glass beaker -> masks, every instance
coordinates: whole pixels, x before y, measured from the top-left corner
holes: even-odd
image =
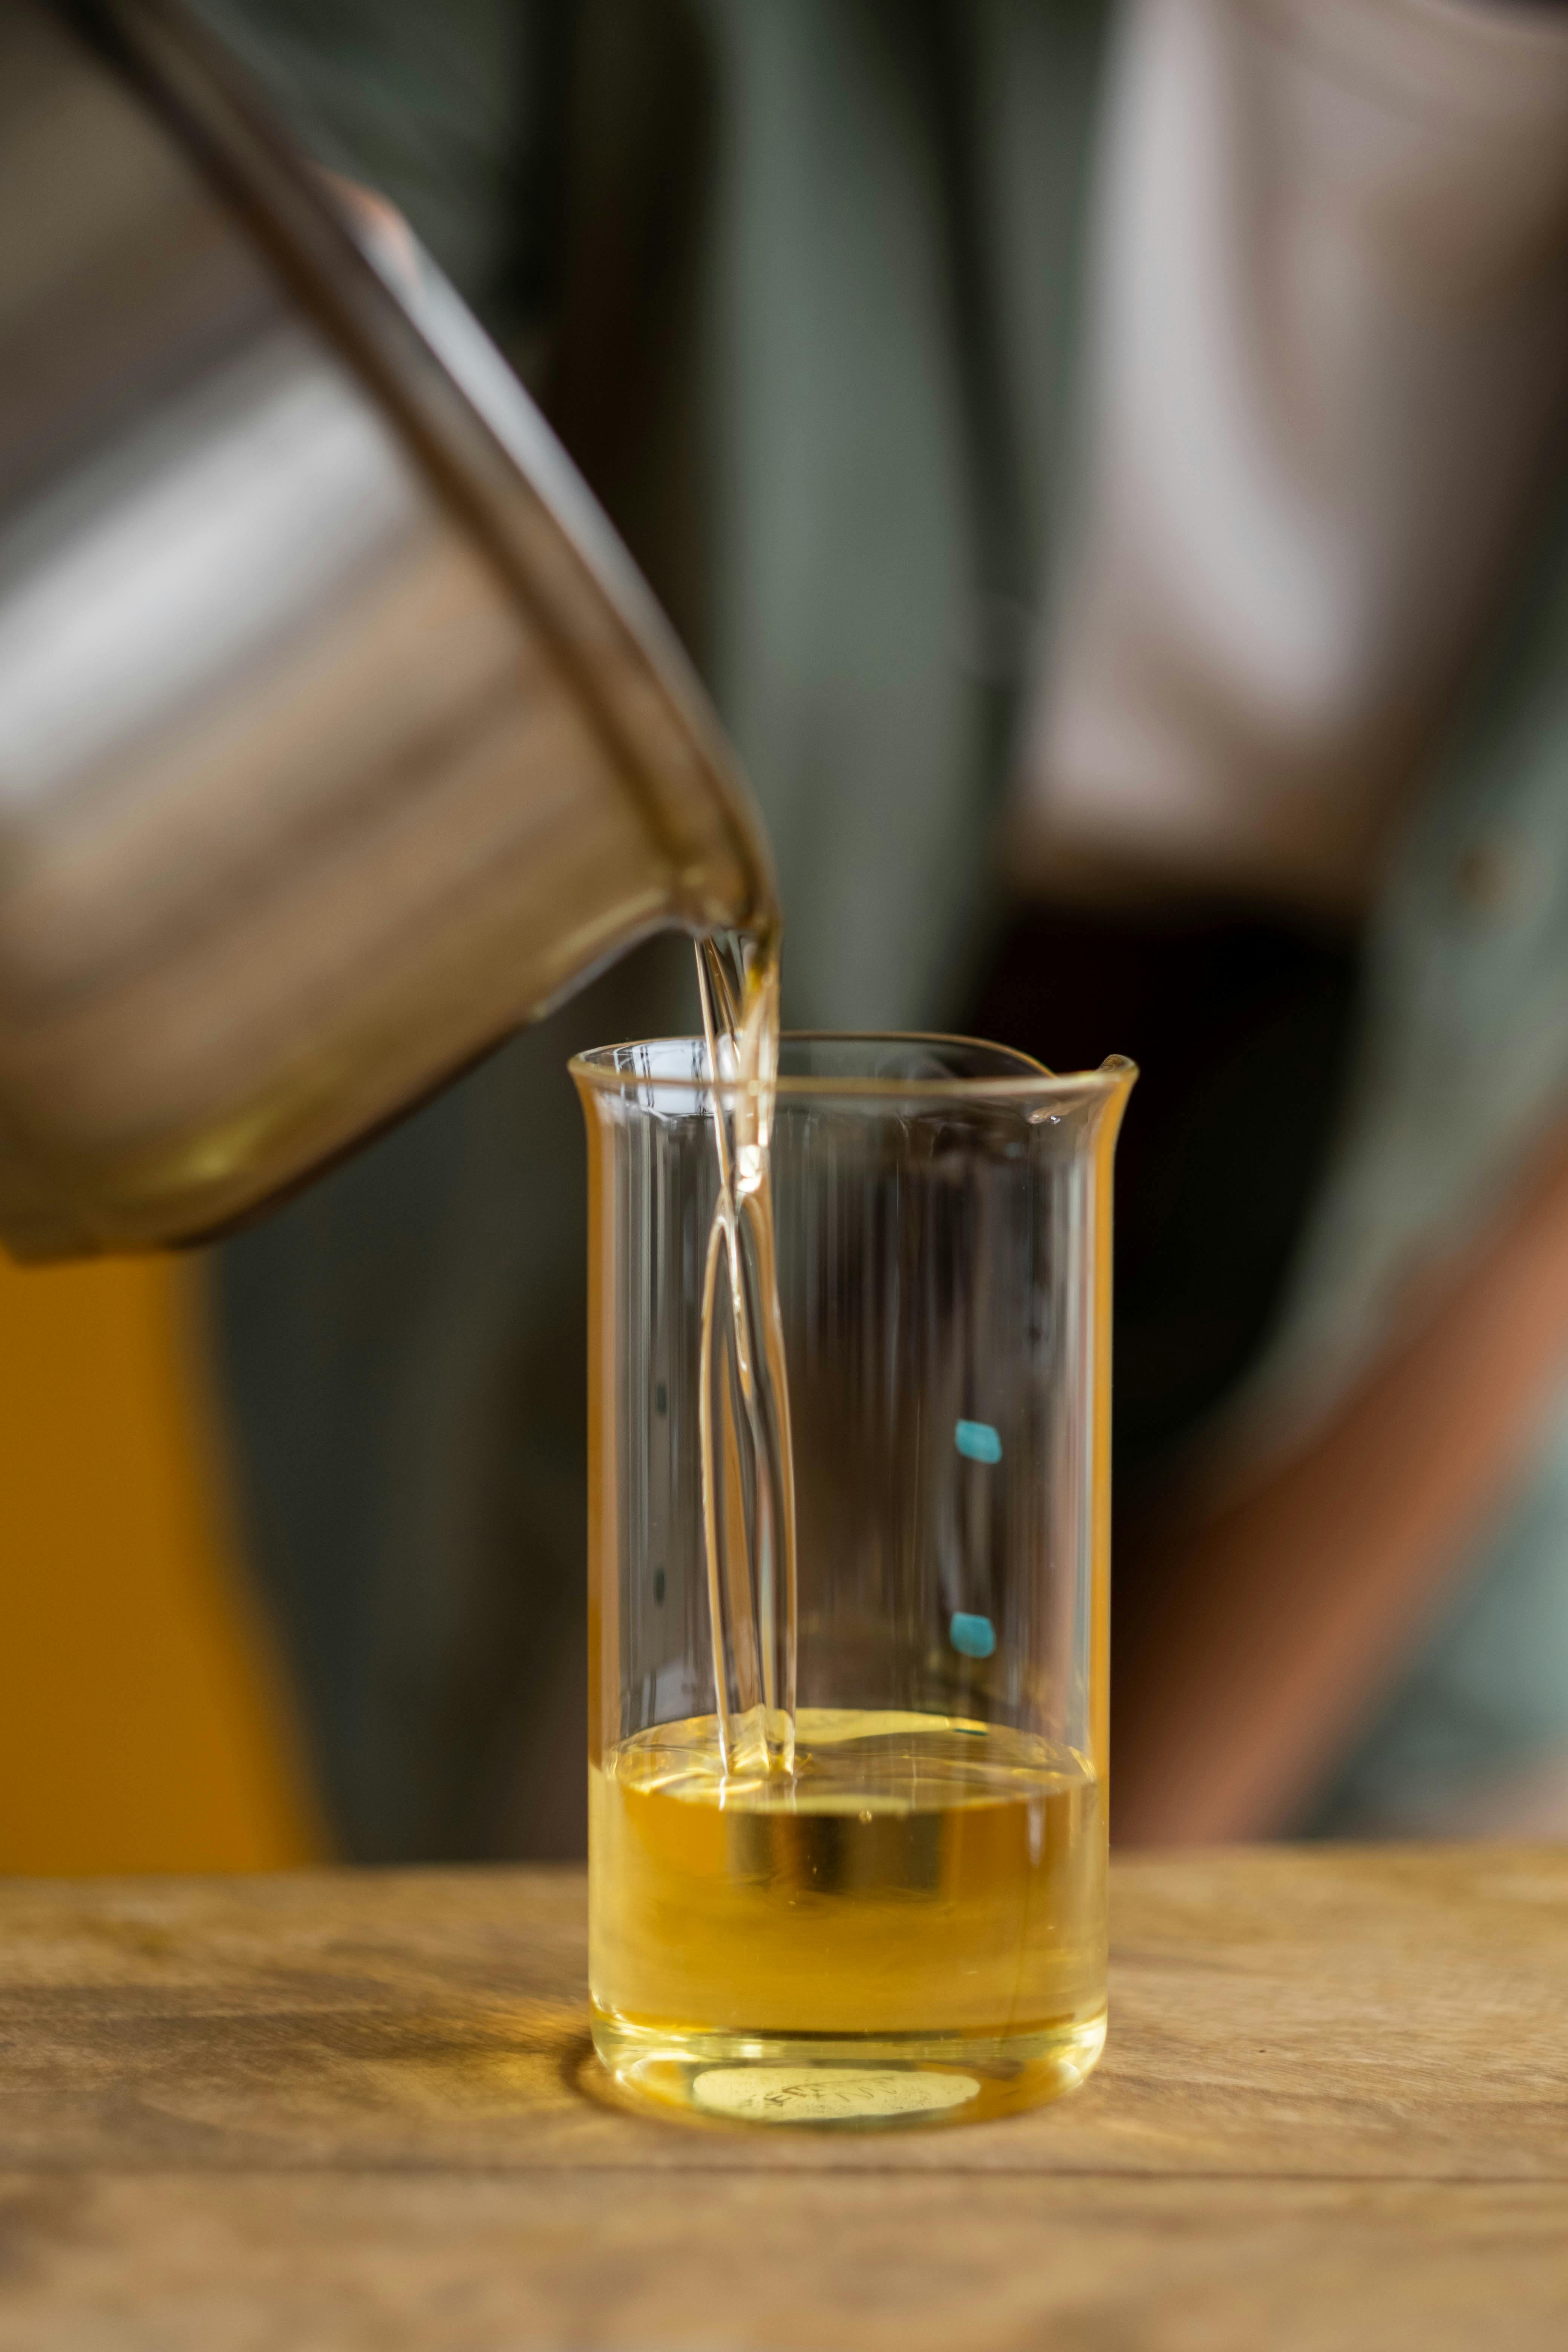
[[[595,2046],[607,2068],[633,2091],[721,2116],[855,2124],[975,2118],[1033,2104],[1080,2081],[1104,2043],[1111,1165],[1134,1068],[1123,1059],[1065,1077],[1004,1048],[942,1037],[785,1035],[773,1119],[772,1187],[794,1449],[798,1555],[794,1772],[725,1773],[721,1706],[746,1666],[728,1647],[789,1641],[775,1576],[752,1578],[751,1622],[725,1601],[717,1644],[701,1500],[700,1328],[705,1260],[720,1181],[704,1042],[677,1038],[599,1050],[572,1063],[588,1125],[590,1183],[590,1958]],[[728,1450],[724,1578],[745,1572],[746,1467]]]

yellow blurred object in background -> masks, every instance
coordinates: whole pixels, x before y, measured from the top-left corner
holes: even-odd
[[[324,1842],[307,1791],[279,1665],[233,1553],[198,1361],[195,1264],[147,1258],[24,1272],[0,1255],[0,1871],[38,1873],[268,1869],[321,1858]]]

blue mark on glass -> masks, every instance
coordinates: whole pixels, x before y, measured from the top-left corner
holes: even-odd
[[[953,1647],[962,1654],[977,1659],[991,1656],[996,1648],[995,1633],[990,1619],[984,1615],[955,1612],[950,1622],[950,1635]]]
[[[960,1454],[968,1459],[985,1464],[995,1464],[1002,1459],[1002,1444],[997,1431],[990,1424],[960,1419],[955,1425],[955,1444]]]

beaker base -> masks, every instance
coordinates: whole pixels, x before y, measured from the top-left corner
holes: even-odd
[[[921,2036],[761,2034],[647,2027],[595,2005],[592,2037],[599,2058],[619,2088],[642,2105],[704,2121],[861,2130],[989,2120],[1047,2103],[1077,2087],[1092,2069],[1105,2046],[1106,2012],[1027,2034],[984,2037],[957,2033]]]

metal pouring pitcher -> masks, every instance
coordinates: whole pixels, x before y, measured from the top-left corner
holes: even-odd
[[[658,926],[742,927],[772,894],[765,841],[714,720],[647,591],[541,417],[454,293],[426,263],[412,283],[383,264],[279,139],[221,57],[169,0],[5,0],[0,14],[0,1241],[24,1259],[165,1244],[220,1229],[354,1142]]]

